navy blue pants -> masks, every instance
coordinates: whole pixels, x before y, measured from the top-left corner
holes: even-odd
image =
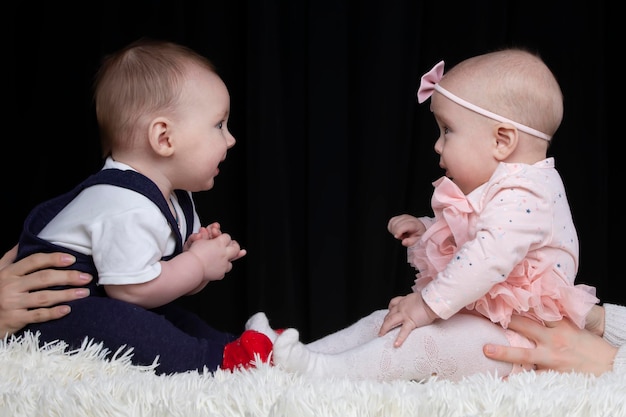
[[[72,309],[70,314],[60,319],[38,324],[29,325],[21,331],[41,332],[40,339],[41,344],[63,339],[72,348],[79,348],[86,336],[98,343],[100,342],[114,354],[122,345],[133,348],[131,362],[138,365],[151,365],[157,356],[159,365],[155,370],[157,374],[167,374],[192,370],[202,370],[205,366],[211,371],[215,371],[221,364],[225,345],[237,338],[235,335],[214,329],[198,316],[174,303],[152,310],[148,310],[132,304],[106,297],[92,296],[67,303]]]

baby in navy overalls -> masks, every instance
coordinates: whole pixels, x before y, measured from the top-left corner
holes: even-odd
[[[23,331],[40,332],[40,342],[63,340],[73,347],[81,346],[86,337],[114,352],[121,348],[132,348],[132,361],[137,364],[157,364],[157,374],[207,369],[249,367],[256,353],[266,361],[273,343],[267,336],[249,329],[240,337],[214,329],[196,315],[176,304],[178,298],[200,292],[210,281],[221,280],[232,268],[232,263],[247,252],[215,223],[202,228],[191,193],[212,189],[219,166],[236,141],[227,128],[230,105],[228,90],[207,59],[185,47],[167,42],[140,40],[105,59],[96,79],[95,102],[105,161],[103,168],[68,193],[39,205],[28,215],[19,244],[18,260],[35,252],[67,252],[77,257],[77,263],[71,267],[93,274],[90,297],[70,302],[72,312],[61,319],[27,326]]]

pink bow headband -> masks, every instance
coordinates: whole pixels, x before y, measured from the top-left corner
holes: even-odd
[[[444,61],[441,61],[428,72],[422,76],[420,86],[417,93],[418,102],[421,103],[427,100],[432,95],[435,90],[454,102],[470,110],[494,120],[514,125],[519,130],[550,142],[551,136],[527,126],[516,122],[477,106],[453,94],[438,84],[443,75],[444,67]]]

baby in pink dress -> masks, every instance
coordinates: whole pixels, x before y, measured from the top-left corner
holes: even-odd
[[[528,316],[542,323],[567,317],[582,329],[586,314],[598,300],[592,287],[574,284],[578,263],[578,241],[564,187],[553,158],[547,156],[548,144],[562,121],[563,101],[561,90],[551,71],[537,55],[521,49],[506,49],[470,58],[456,65],[443,77],[443,61],[422,77],[417,99],[421,103],[431,98],[430,108],[441,131],[434,147],[445,175],[434,183],[432,202],[434,217],[417,217],[406,214],[393,217],[388,223],[388,231],[408,248],[409,262],[419,271],[412,292],[392,299],[387,310],[379,310],[344,329],[308,344],[301,343],[296,329],[287,329],[275,339],[273,363],[287,370],[323,377],[343,376],[355,379],[422,379],[432,376],[454,380],[480,371],[505,376],[525,368],[493,361],[483,356],[482,346],[489,342],[525,347],[532,346],[531,341],[507,329],[512,314]],[[266,318],[262,314],[251,319],[250,325],[268,333]]]

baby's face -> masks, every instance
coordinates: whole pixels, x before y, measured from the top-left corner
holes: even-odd
[[[203,69],[193,70],[185,85],[182,98],[174,128],[178,139],[176,143],[176,161],[178,168],[176,172],[176,187],[196,192],[211,189],[214,184],[214,179],[219,173],[218,164],[226,158],[227,150],[234,146],[236,140],[228,129],[228,121],[230,109],[230,97],[226,86],[218,75]]]
[[[434,148],[436,153],[440,155],[440,167],[445,170],[445,175],[451,179],[464,193],[468,194],[481,185],[487,182],[497,167],[498,163],[494,156],[495,134],[494,128],[495,122],[461,106],[435,91],[431,98],[431,109],[439,128],[439,134]]]

